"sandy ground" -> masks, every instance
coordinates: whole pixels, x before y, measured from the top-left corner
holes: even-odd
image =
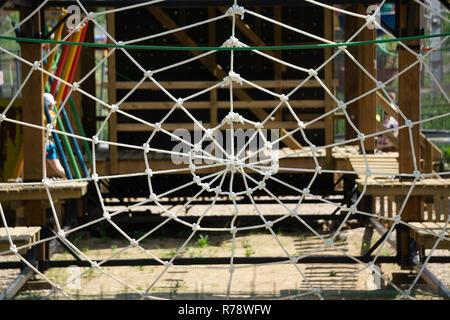
[[[68,293],[79,299],[104,298],[138,298],[133,294],[133,290],[144,291],[151,286],[149,294],[156,297],[179,299],[225,299],[229,289],[231,298],[294,298],[317,299],[315,295],[301,296],[313,288],[321,288],[324,299],[389,299],[397,297],[400,293],[389,285],[395,274],[404,273],[398,266],[383,264],[381,270],[384,278],[381,282],[381,290],[377,290],[376,277],[362,264],[298,264],[297,267],[291,264],[252,265],[236,266],[230,283],[230,272],[228,266],[180,267],[171,267],[167,269],[163,266],[109,267],[104,269],[111,276],[86,268],[80,268],[78,272],[84,273],[81,279],[79,288],[65,288]],[[257,232],[235,237],[235,256],[285,256],[283,249],[293,255],[301,255],[310,253],[335,255],[344,254],[329,247],[315,252],[323,243],[317,236],[303,233],[276,234],[282,245],[268,232]],[[194,237],[181,252],[181,257],[229,257],[233,246],[233,239],[229,236],[212,236],[202,242],[200,237]],[[128,245],[125,241],[106,239],[91,238],[78,240],[77,247],[92,259],[104,259],[119,252]],[[343,231],[333,244],[348,255],[360,255],[378,239],[378,234],[374,233],[369,243],[363,244],[364,228]],[[148,253],[161,258],[170,258],[186,239],[161,237],[142,242]],[[51,280],[61,285],[65,283],[74,272],[67,269],[51,269],[45,273]],[[135,248],[130,248],[114,258],[122,259],[144,258],[149,256]],[[437,295],[431,295],[423,284],[419,283],[416,287],[415,297],[419,299],[437,299]],[[45,296],[49,291],[23,292],[20,297]],[[61,250],[52,259],[72,259],[68,253]],[[394,254],[394,250],[387,245],[380,250],[380,255]],[[448,278],[449,274],[444,269],[443,276]]]
[[[398,297],[399,293],[391,284],[404,289],[415,280],[416,274],[402,270],[397,265],[385,264],[381,265],[381,279],[363,264],[277,264],[259,265],[236,265],[231,277],[229,265],[211,266],[181,266],[166,268],[162,266],[105,267],[106,273],[86,268],[56,268],[47,270],[45,275],[55,283],[64,287],[65,291],[75,298],[83,299],[116,298],[138,298],[135,291],[144,291],[150,288],[148,293],[155,297],[179,299],[225,299],[228,292],[232,298],[294,298],[317,299],[316,295],[303,295],[313,288],[320,288],[324,299],[389,299]],[[323,242],[318,236],[304,230],[296,232],[284,232],[276,231],[275,236],[265,229],[254,230],[244,233],[239,231],[234,242],[231,233],[211,234],[199,232],[183,247],[178,256],[190,258],[199,257],[230,257],[234,246],[234,257],[275,257],[291,255],[298,256],[311,254],[318,255],[342,255],[361,256],[380,238],[376,232],[367,228],[344,228],[335,239],[333,244],[337,249],[323,246]],[[141,243],[146,252],[133,248],[122,251],[129,244],[124,238],[113,239],[109,237],[99,238],[90,237],[87,233],[78,233],[71,238],[76,247],[91,259],[105,259],[116,254],[115,259],[150,258],[171,258],[188,238],[167,232],[163,235],[152,235]],[[331,213],[337,206],[330,204],[310,204],[301,206],[301,214]],[[426,267],[432,272],[446,285],[450,284],[450,266],[431,264]],[[426,286],[420,280],[415,287],[414,297],[420,299],[435,299],[439,297],[430,293]],[[17,270],[0,270],[0,286],[5,286],[18,274]],[[51,291],[22,291],[18,298],[46,297]],[[217,205],[207,215],[232,215],[232,208]],[[180,218],[187,215],[199,215],[205,210],[205,206],[195,206],[186,211],[181,210],[179,214]],[[60,247],[51,260],[69,260],[74,258],[64,249]],[[395,255],[395,250],[386,243],[379,251],[380,256]],[[252,205],[239,205],[242,214],[256,214]],[[274,205],[259,206],[263,215],[274,213]],[[328,228],[318,231],[323,238],[328,238],[332,234]],[[82,273],[80,280],[64,286],[70,278]],[[0,256],[0,261],[15,258],[10,256]],[[436,255],[450,254],[448,251],[438,251]],[[152,207],[151,212],[156,213],[160,212],[156,208]],[[110,207],[111,212],[118,208]],[[170,209],[175,211],[180,206]],[[135,239],[141,235],[134,234]],[[399,282],[399,278],[407,279]]]

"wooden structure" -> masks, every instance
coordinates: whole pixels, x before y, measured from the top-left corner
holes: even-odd
[[[34,243],[40,240],[40,233],[41,227],[9,227],[8,230],[10,236],[15,246],[18,247],[26,245],[32,243]],[[0,228],[0,252],[7,251],[9,250],[10,246],[8,235],[6,228]],[[28,250],[25,248],[18,251],[20,254],[24,254]]]
[[[140,38],[149,31],[143,26],[151,24],[151,33],[158,33],[222,14],[226,11],[226,7],[166,9],[150,7],[108,16],[108,32],[117,39]],[[217,53],[182,66],[174,72],[162,72],[155,77],[161,85],[175,96],[187,96],[216,84],[226,76],[229,62],[229,54]],[[292,69],[251,52],[236,52],[236,71],[256,84],[279,93],[284,89],[294,89],[307,74]],[[243,42],[253,46],[269,45],[312,44],[316,41],[248,15],[244,21],[237,19],[236,26],[238,38]],[[279,6],[249,7],[254,11],[284,22],[288,24],[300,14],[306,19],[301,22],[301,28],[329,39],[333,39],[333,16],[330,11],[319,7],[303,4],[303,6],[283,7]],[[161,119],[174,104],[152,81],[142,82],[137,91],[121,104],[121,109],[141,118]],[[228,40],[231,26],[231,19],[220,20],[221,27],[217,28],[215,22],[187,31],[183,31],[141,43],[146,44],[164,43],[168,45],[191,46],[214,46]],[[108,94],[110,104],[120,101],[136,84],[143,76],[123,53],[116,51],[109,60]],[[185,107],[207,128],[216,126],[226,114],[229,107],[228,87],[218,88],[192,102],[186,102]],[[333,103],[317,81],[312,80],[289,99],[290,104],[304,121],[312,120],[333,107]],[[271,97],[244,83],[236,88],[234,105],[238,113],[253,121],[263,121],[278,102]],[[124,117],[113,114],[109,122],[110,137],[112,141],[137,144],[145,142],[151,130],[145,124],[129,121]],[[135,60],[151,70],[196,56],[203,52],[165,52],[161,54],[147,51],[132,52]],[[319,65],[331,55],[331,49],[321,50],[266,52],[288,62],[302,60],[302,67],[308,68]],[[329,144],[334,141],[333,114],[323,120],[316,122],[307,129],[308,138],[318,145]],[[266,125],[265,129],[280,129],[281,135],[299,126],[286,109],[277,113]],[[194,130],[192,121],[180,112],[176,111],[161,127],[171,131],[180,128]],[[122,172],[117,147],[111,145],[107,167],[111,174]],[[306,144],[299,133],[282,141],[283,145],[292,149],[299,149]],[[331,89],[336,83],[333,79],[332,63],[318,74],[326,86]],[[153,143],[170,151],[170,137],[162,136]],[[331,149],[328,153],[328,162],[331,154]],[[129,81],[124,81],[125,74]]]
[[[420,172],[432,172],[442,159],[442,154],[420,131],[419,125],[410,128],[415,149],[411,150],[408,129],[400,130],[399,137],[387,134],[397,148],[395,152],[375,154],[375,137],[365,140],[364,145],[372,174],[366,186],[366,197],[372,198],[373,210],[387,217],[395,215],[412,181],[386,179],[386,173],[412,173],[415,169],[411,159],[416,158]],[[138,118],[159,121],[174,104],[152,81],[143,81],[131,96],[126,95],[143,77],[142,70],[138,69],[123,52],[117,50],[108,58],[108,104],[114,104],[126,97],[120,108]],[[186,8],[173,5],[174,1],[168,1],[165,7],[154,6],[129,10],[107,16],[107,32],[118,40],[127,40],[176,28],[224,13],[227,7],[206,7]],[[214,85],[225,77],[229,68],[229,53],[217,53],[182,66],[175,72],[160,72],[156,77],[159,83],[176,97],[185,97]],[[441,223],[448,218],[449,181],[445,179],[425,179],[417,183],[401,217],[408,223]],[[258,85],[278,93],[294,88],[305,78],[306,74],[266,59],[252,52],[236,52],[238,63],[235,71]],[[296,5],[264,4],[248,7],[256,12],[332,40],[334,36],[334,15],[327,9],[307,4]],[[247,15],[244,21],[236,19],[237,38],[251,46],[314,44],[314,40]],[[231,23],[229,18],[219,23],[213,22],[191,30],[179,32],[140,43],[150,45],[159,44],[185,46],[216,46],[228,40]],[[316,80],[310,80],[288,100],[297,115],[304,121],[312,120],[335,108],[335,103]],[[361,181],[367,164],[357,145],[320,149],[317,156],[320,165],[325,169],[361,172],[352,176],[360,191],[365,183]],[[404,124],[396,109],[379,93],[374,92],[348,106],[347,111],[354,124],[365,134],[372,134],[383,129],[376,121],[375,114],[377,105]],[[227,113],[229,106],[228,88],[217,88],[187,103],[185,107],[207,128],[215,127]],[[142,152],[130,152],[111,144],[106,153],[97,155],[97,172],[101,175],[137,173],[145,170]],[[234,106],[239,113],[253,121],[263,121],[278,101],[244,83],[234,90]],[[40,200],[47,198],[43,188],[31,188],[0,190],[0,200],[23,200],[25,209],[25,225],[46,227],[46,212]],[[24,153],[24,181],[38,181],[42,180],[43,132],[29,127],[23,129]],[[415,66],[399,77],[399,104],[404,114],[414,122],[420,118],[420,93],[419,67]],[[144,124],[132,121],[113,112],[109,120],[109,142],[143,145],[152,130]],[[36,92],[43,92],[42,73],[35,72],[23,89],[22,108],[22,121],[39,125],[43,125],[43,100]],[[316,164],[301,134],[283,140],[279,155],[288,156],[280,160],[280,167],[314,169]],[[376,84],[346,56],[345,65],[345,102],[373,89]],[[157,52],[136,50],[132,52],[133,58],[149,70],[198,56],[202,52]],[[295,51],[266,52],[280,59],[309,68],[316,68],[331,56],[333,48]],[[307,127],[307,138],[317,146],[335,143],[334,128],[335,120],[344,118],[342,113],[334,113]],[[418,3],[410,2],[399,2],[397,36],[416,36],[420,28]],[[406,261],[409,255],[409,242],[412,237],[423,246],[429,245],[418,224],[414,229],[398,228],[398,250]],[[371,75],[375,76],[375,44],[349,48],[352,54]],[[290,112],[280,111],[264,127],[268,129],[279,129],[282,134],[298,127]],[[52,192],[53,199],[79,197],[86,193],[86,185],[69,185],[57,184]],[[83,118],[89,135],[95,134],[97,118],[93,118],[96,103],[86,97],[77,97],[83,104]],[[162,126],[170,131],[180,128],[194,130],[192,122],[178,110]],[[38,61],[42,54],[42,45],[23,43],[21,56],[28,61]],[[338,178],[330,174],[323,174],[318,177],[313,193],[328,192]],[[153,170],[173,169],[178,167],[162,154],[149,154]],[[337,84],[332,63],[328,63],[318,75],[322,82],[332,91]],[[31,18],[22,35],[26,37],[37,37],[40,31],[42,12]],[[401,49],[399,53],[399,72],[407,67],[416,59],[409,51]],[[364,22],[346,16],[344,31],[346,36],[353,34]],[[176,179],[167,175],[155,183],[165,187],[191,177],[185,175]],[[160,136],[154,139],[155,146],[171,150],[170,137]],[[367,29],[353,40],[375,40],[375,30]],[[78,77],[92,69],[93,61],[82,55],[82,68]],[[120,194],[125,195],[127,183],[122,179],[111,179]],[[95,96],[95,77],[83,83],[83,89]],[[365,6],[350,0],[350,11],[366,14]],[[130,192],[138,193],[139,177],[132,177]],[[299,181],[298,177],[307,173],[285,172],[290,181]],[[345,139],[355,138],[355,133],[347,123]],[[30,6],[20,9],[23,17],[31,11]],[[406,43],[413,50],[418,50],[418,42]],[[22,76],[26,76],[30,67],[23,65]],[[87,41],[93,42],[93,32],[87,35]],[[45,256],[45,252],[40,252],[39,260]],[[373,1],[360,1],[366,5]]]
[[[434,248],[439,249],[450,249],[450,240],[442,240],[435,246],[437,240],[441,233],[444,229],[445,223],[427,222],[417,222],[411,223],[412,229],[412,235],[414,239],[419,245],[419,251],[422,251],[424,249],[430,249]],[[446,229],[444,234],[446,238],[450,237],[450,230]]]

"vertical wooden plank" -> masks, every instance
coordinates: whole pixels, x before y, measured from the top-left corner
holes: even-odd
[[[109,104],[113,104],[117,102],[116,99],[116,51],[108,58],[108,100]],[[110,145],[109,148],[110,174],[118,174],[118,151],[117,146]],[[117,142],[117,114],[113,112],[109,120],[109,141]],[[113,37],[115,37],[115,13],[107,14],[107,30],[109,34]],[[110,39],[108,39],[108,43],[112,43]]]
[[[43,130],[39,130],[23,126],[23,133],[24,166],[23,169],[24,180],[39,181],[43,180],[43,169],[44,139]],[[24,86],[22,91],[23,117],[24,122],[42,126],[44,125],[44,110],[43,95],[44,91],[43,76],[42,72],[38,71],[34,71],[28,81]],[[42,208],[40,200],[28,200],[24,202],[24,223],[28,226],[46,226],[46,210]],[[26,60],[32,62],[42,59],[42,49],[41,44],[35,43],[21,43],[21,56]],[[23,36],[32,38],[39,37],[41,22],[41,12],[37,12],[22,28]],[[23,8],[19,11],[21,20],[28,16],[31,12],[31,8]],[[22,63],[22,80],[26,77],[30,69],[28,65]],[[38,251],[38,258],[45,259],[45,246],[41,245]]]
[[[391,196],[388,196],[388,217],[393,217],[393,201]]]
[[[378,198],[378,202],[379,200],[380,206],[380,214],[381,216],[385,216],[385,197],[383,196],[379,197]],[[377,198],[376,198],[373,199],[377,199]]]
[[[29,180],[41,181],[43,178],[43,167],[42,162],[44,150],[44,136],[42,130],[27,127],[23,126],[24,155],[24,179]],[[34,71],[28,81],[23,88],[22,92],[23,114],[23,121],[27,123],[43,126],[44,122],[43,91],[43,77],[41,71]],[[27,43],[21,43],[21,56],[28,61],[32,62],[40,60],[42,56],[41,44]],[[35,36],[39,29],[40,20],[38,14],[32,21],[24,25],[36,24],[35,28],[25,31],[28,36]],[[21,63],[23,80],[29,72],[30,68],[26,63]],[[22,8],[21,12],[21,18],[26,17],[28,10]]]
[[[418,63],[399,77],[399,107],[408,119],[413,122],[420,120],[420,67]],[[412,138],[414,145],[414,150],[412,150],[410,140],[410,133],[408,129],[399,130],[399,169],[401,173],[410,173],[414,172],[413,153],[418,163],[420,156],[419,152],[420,142],[420,127],[417,125],[411,128]],[[412,221],[420,219],[417,208],[419,203],[419,198],[415,196],[409,198],[403,217],[404,221]],[[409,25],[420,26],[419,11],[418,7],[415,16],[410,16],[405,5],[401,5],[401,23],[400,27],[404,29]],[[399,72],[407,68],[417,60],[415,56],[405,49],[399,49]],[[418,53],[419,40],[404,42]],[[400,116],[399,121],[400,126],[404,125],[405,121]],[[412,6],[416,6],[413,2],[408,4]]]
[[[210,91],[210,121],[212,124],[214,126],[218,124],[218,119],[217,96],[217,89]],[[209,46],[217,46],[216,39],[216,22],[208,23],[208,40]],[[209,55],[210,70],[215,70],[217,67],[216,54]],[[216,14],[216,7],[208,7],[208,19],[213,18]]]
[[[324,11],[324,37],[330,41],[334,41],[334,15],[332,11],[325,8]],[[334,143],[334,115],[329,115],[324,119],[325,125],[325,145],[329,145]],[[333,77],[334,61],[330,61],[324,68],[325,77],[324,82],[328,89],[329,88],[332,93],[334,93],[333,81]],[[333,161],[332,152],[332,148],[326,148],[326,155],[325,159],[327,168],[331,169],[335,168]],[[327,94],[325,92],[325,112],[331,111],[335,106],[334,100]],[[333,53],[333,48],[324,48],[324,59],[325,61],[330,58]]]
[[[376,93],[372,93],[357,101],[348,106],[347,111],[352,121],[358,129],[366,135],[376,132]],[[345,58],[345,98],[347,101],[373,89],[376,84],[347,56]],[[376,48],[374,44],[358,46],[352,48],[347,48],[354,57],[370,74],[376,78]],[[347,39],[355,33],[364,23],[363,19],[347,16],[345,16],[345,38]],[[376,30],[365,27],[354,39],[354,41],[368,41],[376,39]],[[367,7],[361,4],[352,5],[348,10],[362,14],[367,14]],[[372,138],[364,141],[366,151],[371,152],[376,148],[376,140]],[[346,139],[350,139],[356,137],[356,133],[347,122],[346,127]]]
[[[425,153],[423,156],[425,161],[424,172],[429,173],[433,172],[433,149],[431,144],[432,142],[427,139],[425,139]]]
[[[282,45],[282,28],[278,25],[274,25],[274,45]],[[279,81],[282,77],[282,73],[281,64],[274,62],[274,80]],[[282,10],[281,6],[273,6],[273,14],[274,20],[278,21],[282,21]],[[275,114],[276,121],[282,121],[282,108],[280,108]],[[282,51],[276,49],[273,53],[276,58],[282,59]],[[282,90],[281,88],[276,88],[275,91],[276,93],[281,94]]]
[[[441,213],[441,196],[436,196],[435,198],[434,196],[435,202],[435,211],[434,213],[436,217],[440,215]],[[430,219],[431,222],[434,219]]]
[[[436,221],[441,221],[446,222],[448,217],[449,212],[449,208],[448,203],[449,200],[447,196],[444,196],[443,199],[443,215],[439,215],[439,220]]]
[[[427,206],[427,216],[422,220],[426,221],[429,221],[432,216],[433,212],[433,205],[432,203],[428,203]]]
[[[345,70],[344,75],[344,79],[345,101],[348,101],[358,96],[361,91],[361,83],[359,80],[359,67],[347,56],[345,56],[344,65]],[[344,20],[344,34],[345,39],[350,38],[358,29],[361,24],[358,18],[349,15],[345,15]],[[351,120],[355,125],[356,127],[360,127],[358,122],[359,118],[359,100],[353,103],[348,105],[346,110]],[[345,133],[345,139],[348,140],[356,137],[356,133],[346,120]],[[359,52],[359,46],[352,46],[347,49],[355,58],[358,58]],[[346,9],[353,12],[357,12],[359,10],[358,5],[354,4],[347,6]],[[355,37],[354,41],[358,41],[363,40],[359,37]]]
[[[360,99],[359,104],[359,119],[358,121],[359,125],[358,129],[366,135],[374,133],[377,131],[376,126],[376,93],[374,92]],[[373,78],[377,78],[376,61],[376,45],[374,44],[359,46],[360,48],[358,60],[364,68],[366,70],[371,74]],[[365,93],[375,88],[376,84],[370,77],[361,70],[360,71],[361,90],[360,94]],[[376,28],[371,29],[366,27],[361,33],[361,38],[365,41],[376,40]],[[373,152],[376,147],[376,141],[374,138],[370,138],[364,140],[364,146],[367,152]],[[367,9],[363,6],[364,12]]]
[[[413,122],[420,120],[420,66],[418,64],[401,75],[398,80],[399,107],[407,118]],[[399,173],[411,173],[415,170],[413,163],[413,154],[419,167],[420,156],[419,152],[420,144],[420,127],[417,125],[411,128],[412,139],[414,144],[414,149],[411,148],[410,137],[410,131],[408,129],[399,130]],[[399,29],[402,36],[415,36],[420,26],[420,9],[417,3],[411,1],[409,2],[404,2],[396,9],[399,19]],[[397,249],[401,257],[402,265],[407,264],[410,257],[409,240],[411,236],[409,228],[399,227],[398,231],[399,235],[398,247]],[[406,222],[415,221],[420,221],[420,210],[418,210],[421,200],[419,196],[411,196],[406,203],[402,216],[402,220]],[[416,57],[408,51],[399,46],[398,55],[398,72],[400,73],[416,61]],[[416,52],[418,52],[420,42],[419,40],[403,42]],[[398,120],[401,127],[405,122],[401,116]]]
[[[419,203],[419,220],[422,221],[424,220],[425,202],[423,198],[422,196]]]

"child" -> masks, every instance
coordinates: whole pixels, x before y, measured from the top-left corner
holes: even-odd
[[[51,135],[47,141],[46,150],[46,158],[47,162],[54,171],[62,178],[66,178],[65,172],[57,156],[56,147],[52,140]],[[56,113],[54,107],[56,103],[53,96],[49,93],[44,93],[44,101],[48,108],[51,119],[54,126],[56,129]]]

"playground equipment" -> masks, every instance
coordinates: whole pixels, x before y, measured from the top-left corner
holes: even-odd
[[[155,298],[152,289],[168,271],[183,266],[219,268],[229,272],[226,296],[232,295],[234,270],[255,266],[292,264],[296,276],[306,283],[307,291],[297,294],[326,298],[324,291],[310,283],[299,265],[309,263],[341,263],[361,266],[355,273],[370,269],[402,297],[410,298],[418,278],[427,274],[426,264],[449,262],[449,257],[432,254],[438,248],[448,248],[448,180],[439,167],[443,153],[420,132],[420,125],[432,119],[420,119],[420,68],[424,68],[448,104],[447,92],[429,70],[426,58],[435,48],[426,52],[421,51],[420,41],[435,37],[440,39],[439,46],[445,46],[448,35],[421,34],[421,10],[432,10],[421,1],[397,2],[395,30],[377,23],[376,16],[381,6],[368,15],[366,1],[341,7],[310,0],[295,4],[285,0],[276,5],[255,1],[219,1],[218,7],[209,7],[204,3],[197,8],[180,8],[180,2],[157,0],[92,12],[85,8],[100,5],[95,1],[76,1],[82,13],[76,27],[59,41],[36,39],[33,35],[40,29],[39,12],[60,3],[47,0],[35,9],[20,7],[24,22],[21,37],[8,39],[21,42],[24,80],[22,86],[23,119],[18,121],[7,116],[14,98],[1,114],[2,123],[23,126],[24,182],[4,184],[6,192],[19,186],[40,188],[40,193],[49,200],[54,232],[40,237],[41,250],[34,262],[26,260],[19,250],[32,247],[34,243],[17,246],[9,235],[9,252],[21,258],[21,263],[3,264],[8,267],[27,267],[51,284],[55,294],[71,297],[65,288],[69,283],[58,284],[45,275],[46,269],[74,265],[98,270],[143,297]],[[69,240],[68,235],[102,221],[130,243],[123,250],[137,248],[147,255],[142,259],[92,259]],[[353,220],[366,224],[375,220],[387,225],[379,240],[362,256],[349,255],[335,243],[345,224]],[[317,255],[313,252],[290,253],[278,238],[275,227],[288,220],[309,231],[321,240],[323,248],[332,248],[338,255]],[[186,258],[179,255],[198,232],[219,232],[230,235],[233,243],[229,257]],[[271,257],[241,257],[234,255],[237,234],[250,230],[267,230],[286,256]],[[174,222],[191,232],[171,258],[157,257],[140,244],[168,222]],[[60,135],[74,175],[71,181],[54,181],[48,178],[41,147],[50,134]],[[61,225],[60,213],[53,205],[55,193],[69,182],[78,195],[88,194],[87,215],[79,213],[80,225],[67,230]],[[376,55],[377,31],[388,35],[398,48],[398,72],[386,81],[377,81]],[[118,221],[123,215],[150,203],[160,209],[156,225],[135,239]],[[164,269],[141,290],[106,272],[107,266],[159,265]],[[404,268],[413,268],[421,262],[415,280],[404,290],[380,272],[378,264],[395,263]],[[51,80],[50,90],[56,97],[59,119],[56,128],[43,126],[43,105],[40,93],[44,91],[44,75]],[[46,213],[32,197],[25,201],[25,223],[30,226],[47,227]],[[225,225],[208,225],[209,210],[220,201],[228,203],[235,210]],[[44,244],[55,239],[59,240],[77,260],[57,261],[45,254]],[[104,63],[108,63],[107,102],[96,98],[94,73]],[[333,63],[338,54],[345,56],[345,90],[341,99],[337,97]],[[54,75],[42,66],[42,47],[43,42],[51,42],[48,60],[61,47],[60,62]],[[310,201],[333,205],[336,210],[327,216],[302,214],[302,206]],[[326,238],[310,226],[310,220],[336,221],[336,230]],[[376,120],[376,105],[399,121],[399,128],[384,128]],[[387,135],[397,150],[378,154],[375,140],[380,135]],[[83,52],[96,47],[103,51],[108,46],[108,53],[97,65],[83,56]],[[337,14],[344,15],[344,41],[336,42],[334,30]],[[181,214],[194,204],[209,204],[202,213],[191,220]],[[78,133],[74,132],[66,112],[68,102],[73,112],[81,104],[84,121],[74,112]],[[267,197],[278,208],[270,220],[258,208]],[[249,223],[239,206],[250,203],[260,220]],[[89,29],[95,26],[108,37],[108,44],[95,44]],[[382,256],[381,251],[396,232],[396,256]],[[84,115],[94,113],[97,102],[108,111],[106,116],[100,115],[98,128],[95,118]],[[345,138],[339,141],[335,136],[335,122],[345,121]],[[392,99],[385,88],[398,79],[398,103]],[[110,213],[107,201],[116,197],[124,207]],[[445,296],[449,291],[432,276],[426,279]],[[248,131],[242,146],[235,143],[235,133]],[[107,124],[109,139],[99,139]],[[9,228],[3,209],[1,214],[6,233]],[[219,141],[220,135],[231,144],[225,148]],[[83,143],[88,166],[77,142]],[[126,202],[126,197],[141,198],[136,203]],[[446,10],[438,15],[448,24]],[[74,76],[80,58],[81,75]],[[106,16],[106,27],[98,21]],[[253,149],[252,141],[262,142]],[[182,207],[171,209],[177,201]],[[87,182],[92,186],[90,191],[85,190]],[[446,118],[445,113],[433,118]],[[13,54],[2,48],[4,54]]]

